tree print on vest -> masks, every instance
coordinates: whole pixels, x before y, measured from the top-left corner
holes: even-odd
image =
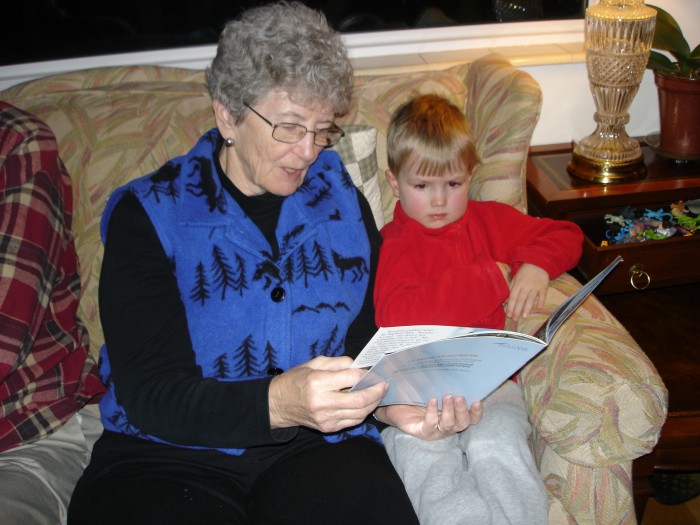
[[[243,296],[243,290],[248,288],[245,275],[245,263],[240,255],[235,254],[235,259],[236,263],[235,268],[231,266],[228,258],[220,247],[214,244],[212,254],[213,258],[212,269],[214,276],[215,291],[221,290],[221,299],[225,301],[226,290],[231,289],[238,292],[240,296]]]
[[[194,288],[191,290],[190,299],[194,302],[198,302],[202,305],[204,305],[205,301],[210,298],[209,287],[210,286],[203,263],[200,261],[196,267],[196,275]]]
[[[314,276],[314,268],[317,266],[312,259],[313,256],[307,256],[305,246],[302,245],[299,251],[297,259],[298,262],[297,267],[297,275],[303,278],[305,288],[309,288],[309,278]]]
[[[327,282],[334,271],[325,249],[315,240],[311,246],[301,245],[299,249],[285,257],[281,256],[282,262],[281,267],[268,257],[256,265],[253,277],[253,282],[263,281],[263,289],[267,290],[272,284],[279,285],[285,282],[294,283],[302,280],[306,289],[310,287],[310,278],[321,277]],[[266,256],[265,252],[260,255]]]
[[[339,333],[339,329],[337,324],[328,337],[323,341],[317,340],[312,343],[309,349],[310,350],[309,355],[311,359],[323,355],[333,357],[342,355],[345,345],[345,341],[344,337],[338,337]]]
[[[211,292],[220,292],[220,300],[226,300],[226,291],[231,290],[243,296],[244,290],[248,289],[245,261],[238,253],[234,255],[234,264],[218,245],[214,244],[212,248],[212,261],[210,267],[212,278],[211,284],[207,275],[206,268],[202,260],[196,265],[194,283],[189,296],[192,301],[199,302],[203,307],[207,300],[211,298]],[[209,291],[213,285],[213,290]]]
[[[270,342],[268,340],[264,349],[263,358],[263,370],[270,370],[278,368],[279,359],[278,358],[277,352]]]
[[[287,257],[283,262],[281,269],[282,273],[282,279],[287,282],[294,282],[295,268],[294,257]]]
[[[210,212],[217,210],[224,214],[226,210],[226,201],[224,191],[222,187],[218,185],[215,179],[218,175],[213,172],[211,161],[206,157],[195,157],[189,160],[193,165],[192,170],[188,177],[194,177],[199,174],[199,183],[186,183],[186,190],[193,195],[197,197],[205,197]]]
[[[258,352],[256,347],[255,347],[253,335],[249,334],[243,341],[234,351],[234,356],[233,370],[236,377],[255,377],[260,375],[260,367],[257,361],[257,357]]]
[[[215,360],[213,368],[214,372],[211,376],[218,379],[226,379],[231,377],[230,372],[227,355],[223,354],[218,357]]]
[[[220,355],[214,360],[212,377],[223,380],[244,377],[258,377],[266,374],[270,369],[278,368],[279,362],[278,353],[269,341],[267,341],[259,364],[257,356],[258,352],[253,341],[253,335],[249,334],[237,348],[233,351],[231,356],[225,353]],[[230,363],[234,366],[232,370]]]
[[[312,251],[312,258],[315,262],[311,269],[313,276],[322,276],[326,282],[329,280],[329,276],[333,273],[333,270],[322,246],[316,241],[314,241]]]

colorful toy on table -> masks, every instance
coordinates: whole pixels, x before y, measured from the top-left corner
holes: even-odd
[[[671,205],[671,213],[681,229],[685,230],[684,235],[690,235],[695,233],[700,227],[700,198],[686,202],[680,201]],[[689,214],[693,214],[695,216],[690,216]]]
[[[670,212],[663,209],[653,210],[647,208],[643,211],[628,207],[623,208],[618,215],[608,214],[604,215],[605,222],[611,226],[606,232],[606,238],[601,242],[601,246],[607,246],[611,244],[622,244],[664,239],[671,237],[677,234],[686,235],[692,235],[700,229],[700,198],[686,202],[680,201],[670,204]]]

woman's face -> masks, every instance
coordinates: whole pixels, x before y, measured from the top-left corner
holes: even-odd
[[[314,144],[315,134],[307,133],[298,143],[292,144],[279,142],[272,137],[272,127],[259,116],[249,111],[240,121],[234,122],[227,110],[220,104],[215,101],[215,113],[217,117],[217,123],[224,139],[231,138],[234,142],[234,146],[222,148],[220,159],[224,171],[241,192],[247,195],[256,195],[268,192],[276,195],[285,196],[292,194],[301,186],[309,167],[316,159],[323,147]],[[331,127],[334,115],[330,104],[316,104],[311,107],[302,106],[291,101],[287,91],[273,91],[251,106],[256,111],[273,124],[287,123],[300,124],[310,131]]]

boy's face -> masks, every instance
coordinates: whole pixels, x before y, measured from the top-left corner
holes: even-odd
[[[463,216],[467,208],[469,183],[472,173],[464,170],[447,171],[440,176],[431,176],[417,175],[410,162],[397,176],[389,170],[386,171],[386,178],[395,195],[399,199],[406,214],[427,228],[436,229],[454,222]]]

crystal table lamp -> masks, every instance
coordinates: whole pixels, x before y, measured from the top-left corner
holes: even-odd
[[[640,144],[628,136],[624,126],[629,122],[628,109],[637,92],[644,73],[652,43],[657,11],[645,5],[643,0],[601,0],[599,4],[586,9],[585,20],[585,46],[588,77],[596,109],[594,117],[597,126],[594,132],[578,142],[574,141],[573,156],[566,169],[571,175],[594,182],[608,183],[645,177],[646,171]]]

